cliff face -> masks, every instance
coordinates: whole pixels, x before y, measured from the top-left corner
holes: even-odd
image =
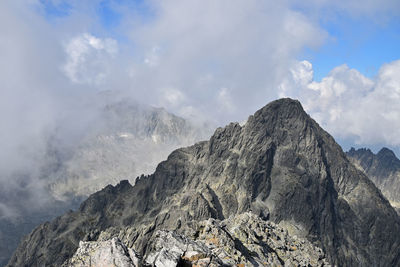
[[[210,218],[222,220],[249,211],[289,229],[289,233],[306,238],[325,252],[330,263],[342,266],[395,266],[400,264],[400,221],[398,215],[370,180],[349,162],[339,145],[305,113],[299,102],[288,99],[280,99],[269,104],[251,116],[243,127],[236,123],[217,129],[209,141],[201,142],[189,147],[176,150],[163,162],[159,164],[154,174],[138,179],[134,187],[125,181],[114,187],[109,186],[89,197],[76,212],[71,212],[38,227],[22,242],[7,266],[59,266],[74,255],[80,240],[97,240],[103,231],[115,236],[123,233],[126,246],[145,256],[152,252],[148,242],[157,230],[170,230],[178,233],[191,223]]]
[[[367,175],[382,192],[396,210],[400,212],[400,161],[396,156],[393,151],[387,148],[382,148],[376,155],[369,149],[352,149],[346,153],[351,162],[361,170],[367,174]]]

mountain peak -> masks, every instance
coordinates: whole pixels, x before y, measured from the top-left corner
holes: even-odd
[[[277,100],[273,101],[265,106],[259,110],[254,114],[254,117],[259,118],[266,116],[270,116],[274,114],[276,115],[280,115],[286,117],[286,118],[295,117],[301,114],[302,115],[307,115],[304,110],[301,104],[298,100],[294,100],[290,98],[282,98]]]
[[[377,155],[379,158],[383,157],[388,158],[386,157],[391,158],[397,158],[394,152],[388,148],[384,147],[377,153]]]
[[[372,153],[369,149],[350,150],[347,154],[350,161],[357,166],[359,166],[361,170],[367,174],[368,176],[381,191],[384,195],[396,209],[400,215],[400,197],[398,192],[400,191],[400,160],[396,156],[393,151],[385,147],[384,147],[376,154]]]
[[[290,98],[282,98],[275,100],[271,102],[264,106],[267,107],[293,107],[303,109],[301,104],[298,100]]]
[[[329,134],[307,115],[298,101],[290,99],[280,99],[270,103],[252,115],[243,127],[236,123],[217,129],[211,139],[191,146],[175,150],[167,159],[159,164],[154,174],[138,180],[134,186],[114,193],[111,188],[88,199],[83,209],[52,222],[47,226],[41,226],[22,243],[11,261],[10,266],[61,264],[74,253],[81,239],[90,234],[106,231],[117,234],[126,231],[123,242],[145,256],[150,253],[149,241],[157,230],[166,230],[181,233],[186,226],[211,218],[222,220],[250,211],[262,218],[286,225],[293,230],[293,234],[303,236],[324,250],[333,266],[384,266],[399,264],[400,225],[397,214],[369,179],[350,163],[340,147]],[[388,232],[387,224],[392,228]]]
[[[357,161],[357,165],[358,163],[366,173],[375,177],[381,177],[381,178],[390,176],[393,172],[400,171],[400,160],[396,156],[394,152],[388,148],[384,147],[375,155],[370,149],[364,148],[358,149],[356,150],[353,148],[348,151],[347,154],[350,158]]]

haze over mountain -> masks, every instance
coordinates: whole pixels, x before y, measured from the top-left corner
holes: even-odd
[[[140,137],[140,142],[124,131],[96,133],[94,129],[103,130],[109,127],[99,122],[105,113],[98,95],[108,91],[120,90],[123,96],[154,107],[163,107],[169,112],[191,121],[211,121],[217,125],[223,125],[232,120],[243,121],[268,101],[282,97],[292,97],[300,100],[305,110],[346,149],[352,146],[388,146],[400,154],[400,59],[400,39],[398,35],[400,22],[400,0],[369,0],[362,3],[358,0],[321,1],[225,0],[180,0],[158,1],[98,0],[89,1],[71,0],[18,0],[0,2],[0,231],[0,237],[9,241],[0,243],[1,249],[9,250],[15,236],[27,231],[35,224],[78,205],[83,198],[105,185],[104,180],[117,184],[119,174],[132,181],[135,171],[151,172],[147,161],[157,160],[158,154],[141,154],[140,161],[144,168],[130,162],[138,158],[124,151],[127,145],[155,151],[157,136]],[[124,170],[119,169],[119,162],[125,166]]]
[[[211,127],[207,124],[196,125],[186,120],[169,113],[164,108],[152,108],[127,100],[123,100],[113,103],[107,104],[100,113],[95,125],[72,153],[70,157],[55,163],[59,167],[52,175],[54,181],[51,186],[53,196],[60,200],[68,196],[87,196],[110,184],[114,185],[123,179],[129,180],[133,185],[139,175],[153,172],[158,162],[164,160],[170,152],[181,146],[185,146],[200,140],[207,138],[211,135]],[[58,159],[57,152],[49,156]]]
[[[70,146],[64,146],[56,132],[49,137],[45,154],[39,163],[40,172],[36,174],[25,173],[21,178],[15,174],[9,179],[21,179],[21,186],[18,191],[10,190],[6,183],[0,190],[0,207],[4,207],[0,212],[0,266],[5,265],[21,238],[39,224],[55,217],[71,209],[76,209],[87,196],[99,190],[109,184],[116,185],[120,180],[127,179],[134,185],[136,177],[144,173],[149,173],[154,171],[157,164],[166,158],[170,152],[177,148],[209,137],[211,132],[208,124],[195,125],[160,108],[155,108],[140,104],[130,99],[121,99],[103,95],[99,97],[104,101],[99,110],[85,128],[85,133]],[[32,181],[36,179],[41,182],[36,188],[24,187],[23,182]]]
[[[335,140],[304,112],[299,102],[288,99],[281,99],[271,103],[250,116],[244,127],[235,122],[216,130],[210,140],[176,150],[170,154],[167,160],[160,163],[153,174],[141,177],[133,187],[128,181],[123,181],[115,187],[109,186],[89,197],[77,211],[67,213],[51,222],[44,223],[38,227],[20,243],[8,266],[24,266],[61,265],[73,256],[79,245],[79,241],[119,237],[125,246],[134,250],[149,261],[156,246],[151,246],[160,230],[172,231],[177,234],[185,234],[189,240],[204,233],[193,233],[192,238],[184,229],[195,227],[196,222],[210,218],[220,221],[250,211],[261,218],[277,223],[288,230],[289,234],[305,238],[323,250],[331,264],[342,266],[397,266],[400,262],[400,218],[381,193],[363,172],[353,166]],[[252,251],[239,239],[238,251]],[[250,256],[238,259],[244,263],[255,259]],[[178,258],[186,255],[177,253]],[[116,244],[120,241],[113,241],[109,244]],[[259,236],[264,240],[267,236]]]
[[[392,206],[395,207],[398,212],[400,212],[400,161],[390,149],[384,147],[376,154],[369,149],[362,148],[357,150],[353,148],[346,153],[348,157],[355,166],[367,174],[367,175],[383,193],[385,197],[389,200]]]

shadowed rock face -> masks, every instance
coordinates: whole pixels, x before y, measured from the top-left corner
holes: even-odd
[[[126,232],[125,240],[129,240],[126,245],[145,255],[148,249],[148,239],[159,229],[178,231],[191,222],[209,218],[224,219],[250,210],[263,217],[292,229],[296,235],[303,236],[325,251],[331,264],[343,266],[395,266],[400,264],[400,221],[398,215],[370,180],[350,163],[339,145],[305,113],[299,102],[288,99],[280,99],[269,104],[251,116],[243,127],[236,123],[217,129],[209,141],[198,143],[190,147],[178,149],[171,153],[167,160],[159,164],[154,174],[140,178],[133,187],[126,181],[114,187],[109,186],[89,197],[80,207],[78,211],[69,213],[37,228],[22,242],[10,261],[8,266],[58,266],[73,255],[81,240],[96,240],[102,230],[116,234]]]
[[[361,170],[367,174],[367,175],[382,192],[396,210],[400,213],[400,160],[396,156],[393,151],[387,148],[383,148],[375,155],[371,150],[363,148],[363,149],[352,149],[346,153],[351,162]]]

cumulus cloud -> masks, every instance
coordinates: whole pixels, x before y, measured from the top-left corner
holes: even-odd
[[[312,76],[313,72],[311,63],[306,61],[298,62],[292,67],[289,77],[280,86],[280,96],[288,96],[300,99],[303,103],[306,110],[324,127],[332,134],[337,137],[354,140],[356,143],[365,145],[384,144],[400,147],[400,107],[399,103],[400,97],[400,59],[382,66],[375,78],[368,78],[355,69],[351,69],[346,65],[342,65],[335,68],[320,82],[313,81]]]
[[[2,57],[0,64],[0,119],[1,123],[0,140],[1,149],[0,154],[0,217],[9,217],[35,211],[53,203],[46,187],[47,182],[42,171],[49,143],[52,138],[59,138],[58,146],[75,144],[74,139],[85,131],[86,122],[95,110],[93,106],[88,105],[88,95],[94,95],[89,91],[84,91],[78,86],[69,86],[66,78],[60,70],[65,54],[59,32],[55,25],[51,25],[37,10],[38,1],[0,1],[0,31],[2,35],[0,42],[0,49]]]
[[[217,101],[218,99],[220,109],[222,112],[226,112],[230,113],[234,112],[235,107],[234,106],[232,102],[232,98],[228,88],[221,88],[218,92],[217,97]]]
[[[312,0],[303,2],[301,9],[297,1],[250,0],[201,0],[141,1],[139,9],[126,1],[112,1],[110,5],[121,15],[120,24],[110,32],[101,24],[97,13],[100,1],[57,0],[53,1],[28,0],[24,1],[0,1],[0,50],[2,54],[0,65],[0,119],[2,126],[0,133],[0,203],[9,205],[12,199],[24,199],[15,210],[29,203],[45,203],[50,201],[46,193],[41,163],[47,152],[49,140],[54,139],[59,146],[72,146],[85,132],[96,112],[95,96],[99,91],[117,90],[140,101],[156,106],[165,106],[168,110],[192,119],[215,120],[220,126],[232,120],[240,121],[278,95],[277,89],[293,62],[305,48],[319,47],[328,36],[315,17],[309,15],[314,8],[357,9],[342,1],[338,4],[322,0],[320,5]],[[395,93],[396,84],[394,63],[383,67],[378,78],[371,80],[343,65],[320,83],[312,82],[312,65],[304,63],[301,68],[293,68],[292,75],[281,87],[281,95],[301,95],[309,109],[326,124],[333,122],[345,130],[333,132],[339,134],[351,128],[359,140],[372,140],[363,135],[369,128],[349,118],[357,116],[350,113],[341,125],[338,120],[344,117],[346,108],[354,104],[350,99],[365,99],[362,105],[387,111],[377,126],[388,127],[398,113],[388,96]],[[58,9],[68,6],[68,10],[60,16],[46,13],[46,3],[50,3]],[[397,10],[394,1],[385,0],[379,10]],[[387,102],[370,103],[377,94],[383,94]],[[321,102],[316,105],[307,100],[308,96]],[[356,8],[371,7],[369,2]],[[16,174],[19,178],[12,181],[9,177]],[[12,214],[1,207],[0,213]],[[396,131],[386,131],[388,135],[396,135]],[[394,136],[387,136],[385,140],[394,140]],[[295,85],[300,88],[300,93],[294,90]],[[324,110],[333,115],[324,116]],[[364,15],[373,14],[363,10]],[[361,111],[360,118],[366,117]],[[353,86],[359,88],[354,92]]]
[[[87,33],[83,33],[69,41],[65,46],[66,58],[67,56],[66,62],[63,66],[63,70],[65,74],[71,81],[76,83],[99,84],[104,80],[109,73],[110,60],[111,60],[116,56],[118,49],[117,41],[110,38],[101,39]]]
[[[159,65],[159,57],[160,49],[158,46],[156,46],[149,50],[150,51],[145,54],[147,54],[144,60],[144,63],[148,65],[150,67],[155,67]]]
[[[158,102],[162,104],[162,106],[169,108],[175,107],[179,105],[185,100],[185,96],[184,95],[180,90],[173,88],[164,88],[162,91],[161,98]]]
[[[168,110],[193,119],[214,120],[220,125],[232,120],[241,120],[274,97],[274,88],[295,56],[306,46],[318,46],[324,39],[324,31],[300,12],[292,10],[286,2],[254,0],[246,1],[178,1],[146,1],[150,15],[132,16],[136,11],[122,3],[112,2],[122,15],[121,28],[115,29],[116,36],[110,36],[93,13],[100,1],[68,1],[68,10],[60,16],[46,13],[46,3],[51,3],[57,9],[63,8],[65,1],[31,1],[0,1],[0,50],[2,54],[0,65],[0,119],[2,126],[0,133],[0,203],[10,209],[0,208],[0,216],[22,213],[29,203],[36,203],[37,207],[52,203],[47,191],[43,162],[47,162],[49,143],[62,147],[73,147],[85,133],[96,113],[96,94],[103,90],[119,90],[123,94],[155,106],[165,106]]]
[[[315,47],[321,44],[326,36],[325,32],[317,25],[299,12],[293,10],[284,2],[254,0],[246,1],[190,1],[175,0],[167,2],[159,1],[151,1],[151,8],[155,15],[150,21],[132,23],[132,27],[129,33],[136,49],[135,52],[144,55],[142,60],[132,60],[132,68],[134,72],[130,86],[133,92],[154,105],[160,104],[154,96],[163,94],[163,88],[174,88],[185,93],[185,98],[172,110],[178,113],[186,107],[195,107],[198,112],[223,123],[233,120],[240,120],[263,105],[274,97],[276,87],[293,58],[306,46]],[[229,88],[229,99],[221,105],[221,99],[228,96],[228,90],[220,88]]]

